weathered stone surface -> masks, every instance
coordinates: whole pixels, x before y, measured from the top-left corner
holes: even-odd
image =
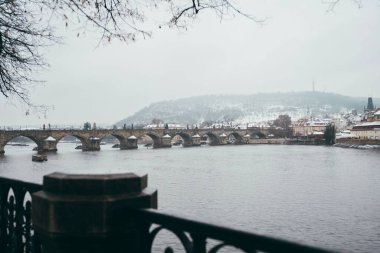
[[[132,173],[99,175],[71,175],[59,173],[54,173],[44,177],[43,190],[32,194],[32,210],[34,227],[41,237],[44,247],[44,253],[61,252],[133,252],[134,244],[130,239],[138,236],[142,227],[136,224],[136,220],[125,213],[125,207],[142,208],[157,208],[157,191],[147,188],[147,176],[138,176]]]

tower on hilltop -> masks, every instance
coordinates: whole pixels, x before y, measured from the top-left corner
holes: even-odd
[[[368,97],[367,109],[366,107],[367,111],[373,111],[374,109],[373,101],[372,97]]]

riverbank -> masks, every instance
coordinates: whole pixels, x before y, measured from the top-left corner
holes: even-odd
[[[249,139],[249,144],[286,144],[286,139],[251,139],[250,141]]]
[[[342,138],[340,139],[336,139],[336,144],[333,146],[337,147],[346,148],[367,149],[380,149],[380,140],[374,140],[354,139]]]

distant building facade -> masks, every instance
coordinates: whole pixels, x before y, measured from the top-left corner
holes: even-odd
[[[293,135],[296,136],[302,136],[319,135],[325,132],[326,128],[331,122],[332,121],[328,119],[320,120],[317,119],[313,120],[302,119],[293,123],[292,127],[293,129]]]
[[[363,122],[354,126],[351,131],[354,136],[359,139],[372,140],[380,140],[380,108],[376,109],[378,110],[367,112],[363,118]]]

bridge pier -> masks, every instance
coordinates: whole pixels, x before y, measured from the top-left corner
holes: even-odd
[[[159,137],[159,142],[154,142],[153,147],[156,148],[170,148],[172,147],[171,140],[171,136],[167,134],[165,135],[160,138]]]
[[[199,134],[196,134],[192,136],[192,146],[201,146],[201,138]]]
[[[123,150],[136,149],[138,148],[137,141],[138,143],[138,138],[136,136],[132,135],[133,136],[129,136],[125,141],[125,139],[121,141],[120,142],[120,149]]]
[[[185,139],[182,145],[184,146],[182,147],[189,147],[198,146],[202,145],[200,143],[200,136],[197,134],[193,135],[187,142]]]
[[[57,143],[56,139],[50,136],[49,137],[43,140],[42,143],[42,147],[38,146],[38,151],[47,152],[56,152],[57,150]]]
[[[192,147],[193,146],[193,142],[191,139],[187,141],[185,140],[183,141],[182,146],[185,147]]]
[[[82,151],[100,151],[100,139],[97,137],[90,137],[89,139],[82,142]]]
[[[227,140],[228,142],[227,135],[225,133],[221,133],[223,134],[219,135],[219,145],[226,145],[228,144]]]
[[[244,144],[249,144],[250,139],[250,135],[248,134],[247,134],[243,136],[243,140]]]
[[[5,153],[4,149],[6,142],[4,136],[4,134],[0,134],[0,154],[4,154]]]

